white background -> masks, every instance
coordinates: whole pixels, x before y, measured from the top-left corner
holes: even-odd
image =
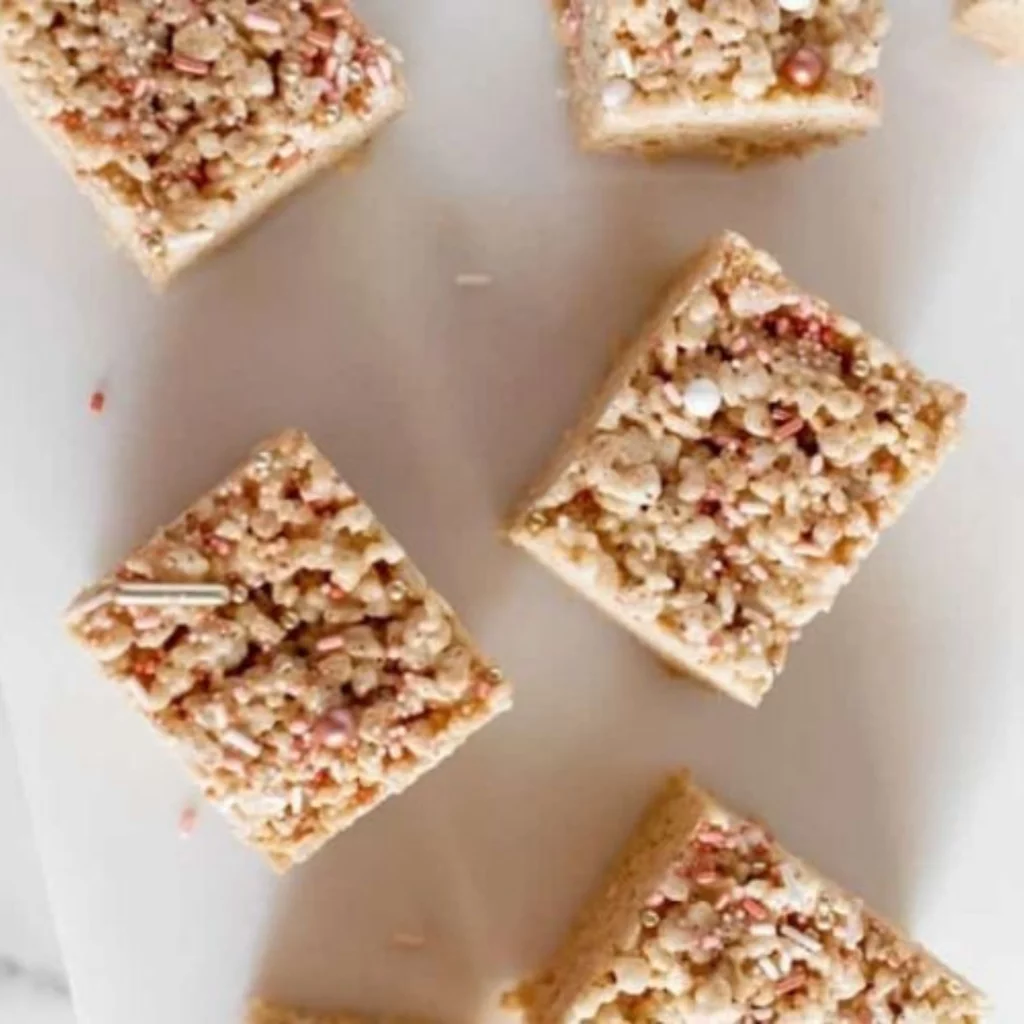
[[[690,763],[705,783],[769,819],[789,845],[891,915],[994,996],[1001,1024],[1020,1020],[1024,750],[1024,649],[1019,578],[1024,573],[1020,233],[1024,215],[1024,74],[998,68],[948,30],[948,10],[936,0],[894,2],[895,27],[885,56],[886,122],[880,133],[829,154],[745,172],[576,154],[556,91],[558,62],[543,0],[366,0],[364,13],[406,51],[413,104],[358,174],[328,176],[160,298],[109,248],[91,211],[6,105],[0,109],[4,188],[0,193],[0,428],[4,441],[0,534],[0,665],[81,1024],[235,1024],[244,993],[256,989],[313,1003],[411,1011],[454,1022],[492,1011],[497,988],[541,960],[666,769]],[[635,329],[663,282],[704,236],[731,226],[778,255],[792,275],[972,397],[968,438],[824,620],[812,624],[764,708],[756,712],[671,680],[630,639],[495,536],[499,517],[535,472],[601,372],[612,340]],[[191,842],[177,839],[176,818],[191,792],[178,766],[61,632],[57,617],[71,595],[214,482],[260,437],[292,424],[305,427],[407,546],[518,687],[518,707],[406,795],[378,811],[281,884],[206,811]],[[415,954],[388,948],[395,930],[424,930],[429,945]],[[457,272],[493,273],[493,287],[472,291],[453,286]],[[87,396],[102,382],[108,411],[92,417]]]
[[[51,925],[44,889],[44,883],[33,846],[28,813],[20,789],[10,730],[0,704],[0,813],[3,823],[3,840],[0,844],[0,1020],[7,1024],[72,1024],[73,1020],[58,944]]]

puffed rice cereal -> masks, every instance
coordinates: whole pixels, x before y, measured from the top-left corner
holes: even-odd
[[[880,93],[873,77],[888,24],[883,0],[555,0],[560,37],[567,49],[574,116],[582,142],[589,148],[633,150],[651,154],[677,152],[725,158],[741,164],[758,157],[800,152],[862,133],[880,123]]]
[[[447,603],[427,583],[396,542],[303,433],[291,430],[263,444],[239,469],[77,599],[68,611],[68,628],[183,759],[209,800],[226,815],[237,834],[282,870],[305,859],[339,831],[429,770],[509,704],[509,687],[475,647]],[[119,601],[117,585],[139,580],[221,589],[228,597],[220,605],[177,603],[162,593],[158,606]]]
[[[725,234],[697,256],[635,343],[618,359],[591,407],[511,521],[510,537],[676,666],[755,706],[783,666],[789,648],[807,622],[831,607],[838,593],[957,439],[965,398],[956,388],[931,380],[855,323],[785,279],[776,261],[735,234]]]
[[[160,285],[199,256],[216,247],[327,164],[339,162],[403,107],[405,91],[396,68],[400,55],[356,20],[346,0],[41,0],[0,0],[0,68],[16,103],[48,139],[107,222],[116,241],[129,249],[151,281]]]
[[[761,825],[734,813],[694,785],[684,772],[669,780],[546,970],[523,986],[508,1000],[524,1009],[528,1024],[880,1024],[981,1024],[987,1006],[983,996],[886,921],[782,848]]]

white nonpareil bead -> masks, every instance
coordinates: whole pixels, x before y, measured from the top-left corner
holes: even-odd
[[[711,418],[718,410],[723,402],[721,393],[715,382],[706,378],[696,378],[687,385],[682,397],[684,407],[689,414],[697,418]]]
[[[613,78],[603,86],[601,98],[603,107],[608,110],[620,109],[632,99],[635,90],[631,82],[624,78]]]
[[[790,13],[805,13],[811,9],[815,0],[779,0],[779,6],[781,10]]]

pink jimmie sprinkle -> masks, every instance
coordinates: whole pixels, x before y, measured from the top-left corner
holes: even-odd
[[[318,653],[326,653],[336,651],[345,647],[345,638],[340,634],[331,634],[318,638],[315,646]]]
[[[197,824],[198,812],[194,807],[188,806],[181,811],[178,822],[178,830],[181,838],[186,839],[190,837],[193,833]]]

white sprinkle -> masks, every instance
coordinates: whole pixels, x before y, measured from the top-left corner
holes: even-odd
[[[493,279],[490,275],[482,273],[461,273],[456,275],[455,282],[458,287],[485,287],[489,286],[493,283]]]
[[[259,744],[243,733],[234,729],[229,729],[223,735],[223,741],[225,745],[233,748],[241,753],[254,758],[260,754],[261,748]]]
[[[781,979],[782,975],[775,963],[770,959],[766,957],[762,957],[757,962],[759,968],[770,980],[777,981]]]
[[[607,110],[613,110],[621,108],[628,104],[633,97],[635,91],[631,82],[624,78],[613,78],[603,86],[601,98],[603,107]]]
[[[392,945],[398,948],[410,950],[415,950],[423,948],[426,944],[426,939],[424,935],[418,933],[406,932],[396,932],[392,937],[391,941]]]
[[[262,12],[256,11],[248,11],[244,16],[243,21],[244,25],[252,31],[270,34],[279,34],[282,30],[282,26],[280,22],[272,16]]]
[[[772,937],[776,935],[776,930],[774,925],[769,922],[755,922],[749,925],[748,930],[751,935],[757,937]]]
[[[632,56],[628,50],[622,47],[618,47],[615,51],[615,59],[618,64],[623,76],[627,78],[634,77],[636,69]]]
[[[174,254],[186,252],[208,244],[214,237],[214,233],[211,229],[199,228],[167,236],[164,241],[167,251]]]
[[[819,952],[823,949],[821,943],[814,937],[788,925],[782,925],[779,930],[780,934],[789,939],[794,943],[809,952]]]
[[[683,405],[688,413],[697,418],[712,418],[722,404],[722,395],[715,382],[707,378],[695,378],[687,386],[682,396]]]
[[[781,10],[791,13],[803,13],[809,11],[815,0],[779,0],[779,6]]]
[[[302,811],[304,803],[304,795],[301,789],[296,786],[291,789],[289,799],[289,807],[293,815],[298,816]]]

